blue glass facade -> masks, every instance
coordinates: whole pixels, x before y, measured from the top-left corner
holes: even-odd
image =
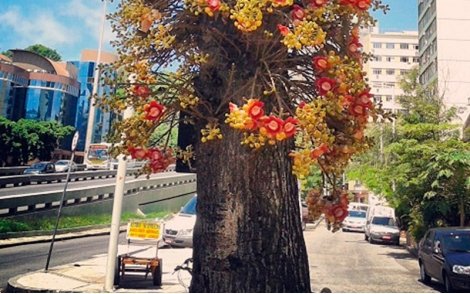
[[[85,146],[86,133],[88,121],[89,105],[90,98],[92,94],[94,77],[95,62],[72,61],[71,63],[78,68],[78,75],[77,79],[80,83],[80,93],[77,104],[76,120],[75,127],[81,133],[77,146],[77,150],[83,151]],[[106,142],[106,136],[108,133],[114,117],[115,116],[109,113],[104,113],[98,106],[95,110],[95,114],[92,143]],[[110,93],[110,88],[108,87],[99,86],[98,91],[97,90],[99,96]]]
[[[11,66],[7,66],[3,65],[5,66],[0,67],[0,115],[10,120],[18,120],[24,116],[24,103],[26,90],[25,88],[28,83],[28,79],[23,75],[12,72],[13,71]]]

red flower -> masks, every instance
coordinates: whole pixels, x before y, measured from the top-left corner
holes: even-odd
[[[263,116],[264,114],[263,106],[264,108],[264,103],[258,100],[252,100],[248,105],[247,113],[252,119],[256,120]]]
[[[147,98],[150,94],[150,90],[148,86],[144,85],[135,85],[134,87],[134,91],[135,95],[136,95],[143,98]]]
[[[313,150],[310,155],[312,159],[316,159],[323,155],[324,154],[329,152],[329,149],[327,144],[323,143],[318,147]]]
[[[344,220],[347,217],[348,213],[347,209],[340,205],[335,205],[330,209],[331,213],[331,215],[333,215],[336,220],[336,221],[340,222]]]
[[[281,131],[283,127],[284,121],[279,118],[275,116],[272,115],[268,117],[266,116],[261,118],[260,120],[262,121],[263,125],[267,132],[270,137],[275,137],[277,133]]]
[[[348,46],[348,50],[352,53],[357,53],[362,46],[363,46],[359,41],[358,39],[354,38],[349,42]]]
[[[277,28],[281,34],[281,35],[285,36],[290,32],[289,28],[283,25],[278,24],[277,27]]]
[[[128,151],[133,159],[142,160],[146,159],[148,154],[148,150],[143,148],[137,147],[139,148],[132,147],[128,149]]]
[[[327,57],[323,56],[317,56],[312,59],[314,67],[317,71],[322,72],[328,70],[331,66],[328,61]]]
[[[311,6],[315,8],[319,8],[325,5],[330,0],[311,0],[309,4]]]
[[[219,10],[221,5],[220,0],[206,0],[208,6],[211,11],[214,12]]]
[[[238,106],[235,104],[230,102],[229,105],[229,109],[230,113],[234,111],[238,110]]]
[[[294,136],[297,130],[296,127],[298,123],[298,121],[292,117],[289,117],[284,121],[283,130],[287,137],[291,137]]]
[[[316,81],[316,86],[318,91],[320,95],[324,95],[331,91],[332,91],[336,84],[336,81],[333,79],[325,77],[321,78]]]
[[[364,106],[360,104],[351,104],[349,110],[352,115],[357,116],[361,116],[365,114],[366,112],[366,110]]]
[[[152,172],[160,172],[166,170],[170,163],[171,151],[172,150],[168,150],[166,154],[162,152],[159,148],[150,148],[148,152],[148,156],[150,168],[151,168]]]
[[[369,9],[371,2],[371,0],[357,0],[356,5],[357,8],[364,11]]]
[[[301,101],[298,106],[298,107],[302,109],[303,108],[305,107],[306,103],[305,101]]]
[[[303,20],[305,16],[305,12],[303,8],[300,6],[296,4],[293,5],[293,10],[291,12],[291,17],[294,19],[299,20]]]
[[[145,118],[148,120],[153,120],[151,121],[159,120],[163,114],[164,110],[164,106],[155,101],[151,101],[151,102],[144,106],[144,110],[146,113],[146,114]]]
[[[362,92],[357,96],[356,101],[357,103],[362,105],[365,107],[369,108],[371,104],[371,100],[372,94],[371,95],[368,88],[367,90],[366,90]]]

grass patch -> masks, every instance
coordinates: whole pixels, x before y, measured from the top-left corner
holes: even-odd
[[[56,217],[47,217],[38,219],[24,220],[20,221],[8,219],[0,219],[0,233],[32,231],[37,230],[53,230],[56,222]],[[59,229],[73,228],[97,225],[105,225],[111,223],[111,214],[100,214],[98,215],[68,216],[64,216],[60,218]],[[126,222],[130,219],[148,219],[163,218],[171,212],[164,211],[159,212],[155,212],[147,214],[144,216],[138,214],[126,212],[122,214],[121,219],[122,222]]]

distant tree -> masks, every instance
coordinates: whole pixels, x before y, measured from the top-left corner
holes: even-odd
[[[11,51],[7,50],[0,53],[1,54],[11,59],[13,55],[13,53]]]
[[[61,61],[62,58],[60,54],[55,50],[45,46],[41,44],[34,44],[24,49],[38,54],[42,56],[50,59],[54,61]]]
[[[53,152],[58,146],[59,140],[72,133],[74,128],[70,126],[63,126],[57,122],[53,121],[38,121],[22,119],[17,122],[10,121],[4,118],[0,117],[0,150],[5,151],[0,153],[0,165],[24,165],[30,160],[36,158],[40,160],[50,160]]]

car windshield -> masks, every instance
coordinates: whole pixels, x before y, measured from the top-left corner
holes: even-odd
[[[394,222],[393,218],[387,217],[374,217],[372,220],[372,224],[378,225],[389,226],[395,226],[395,220]]]
[[[449,251],[454,252],[470,252],[470,232],[451,232],[453,233],[446,234],[441,237],[441,245],[443,250],[449,252]]]
[[[69,164],[68,161],[58,161],[54,164],[59,165],[68,165]]]
[[[190,201],[189,200],[181,210],[181,213],[187,214],[191,214],[195,215],[196,213],[196,209],[197,197],[193,197]]]
[[[351,217],[365,218],[366,216],[366,212],[362,211],[349,211],[348,214]]]
[[[46,164],[44,163],[36,163],[32,165],[31,168],[36,169],[42,169],[44,168]]]

